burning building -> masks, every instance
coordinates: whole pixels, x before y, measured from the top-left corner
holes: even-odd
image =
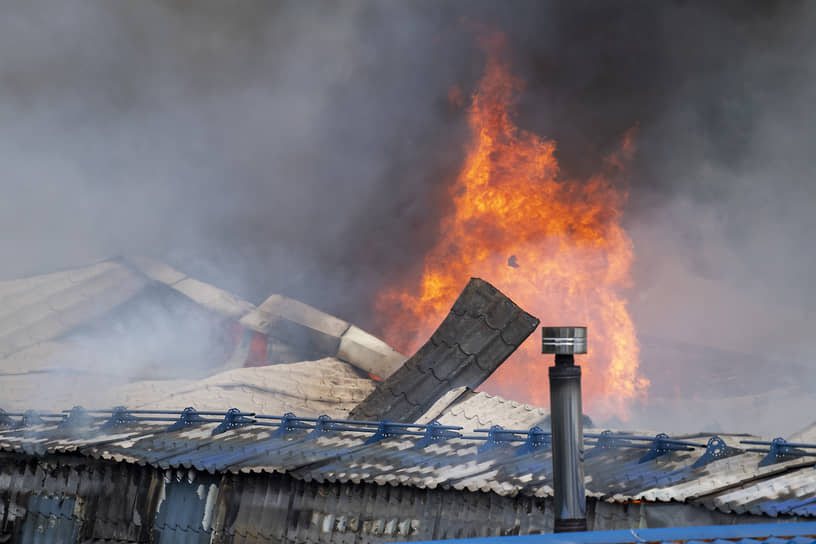
[[[105,262],[90,268],[109,272],[89,276],[88,268],[0,285],[8,302],[30,300],[28,332],[4,335],[18,343],[6,353],[3,381],[4,402],[13,407],[0,415],[0,535],[18,542],[37,537],[49,542],[381,542],[551,532],[553,480],[548,411],[475,391],[536,328],[538,321],[485,281],[473,278],[423,347],[407,360],[361,330],[348,337],[351,327],[328,328],[315,319],[324,315],[293,301],[253,308],[193,280],[168,275],[172,271],[155,263]],[[702,434],[678,437],[588,430],[586,437],[587,520],[590,529],[790,521],[813,516],[816,478],[805,442],[816,440],[812,427],[795,436],[796,443],[774,442],[758,453],[742,443],[750,436]],[[79,393],[91,401],[130,405],[99,410],[100,405],[30,412],[21,407],[27,401],[13,392],[20,374],[14,353],[37,353],[36,347],[74,351],[78,332],[95,329],[64,308],[88,308],[103,290],[117,295],[106,309],[115,316],[144,292],[147,276],[159,290],[178,285],[184,296],[222,317],[268,335],[285,326],[293,337],[310,340],[286,347],[324,356],[310,363],[280,362],[263,367],[246,366],[252,348],[225,350],[226,361],[242,358],[245,366],[192,382],[176,379],[137,381],[100,393],[89,389]],[[72,289],[56,289],[57,278],[83,286],[74,305],[60,304]],[[60,380],[64,373],[50,371],[43,358],[37,388]],[[48,329],[36,323],[61,323],[60,329]],[[86,310],[84,319],[103,316]]]
[[[0,472],[0,541],[116,542],[382,542],[550,532],[555,527],[553,449],[546,380],[537,346],[524,342],[545,315],[548,322],[588,324],[594,340],[583,367],[589,413],[620,422],[646,397],[649,383],[638,358],[640,347],[625,296],[633,263],[632,243],[620,220],[628,195],[619,179],[633,153],[635,129],[624,132],[598,172],[576,181],[564,178],[554,142],[518,125],[515,115],[522,83],[503,59],[504,37],[480,31],[487,58],[485,70],[468,102],[455,87],[449,96],[456,107],[466,106],[467,141],[460,170],[447,181],[439,214],[421,214],[439,230],[416,269],[386,276],[374,297],[383,340],[344,320],[287,297],[274,294],[258,305],[144,257],[111,259],[88,266],[0,283]],[[807,520],[816,513],[813,455],[816,430],[811,426],[786,440],[708,430],[686,435],[598,429],[585,419],[586,434],[573,445],[585,454],[586,521],[590,530]],[[682,345],[670,363],[683,374],[691,348]],[[679,412],[689,400],[682,395],[663,409]],[[346,134],[345,128],[324,141],[332,147]],[[717,352],[720,368],[734,365]],[[343,85],[352,77],[343,67]],[[262,108],[250,108],[253,121]]]

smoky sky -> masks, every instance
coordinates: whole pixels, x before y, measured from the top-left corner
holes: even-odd
[[[92,1],[21,1],[5,3],[0,25],[0,251],[0,279],[47,272],[117,255],[149,255],[257,303],[273,293],[287,294],[365,326],[376,326],[371,303],[381,285],[416,273],[446,208],[445,189],[460,165],[467,136],[465,112],[447,99],[452,86],[472,94],[485,62],[473,22],[505,33],[512,69],[526,81],[517,120],[521,127],[557,141],[563,180],[576,183],[599,171],[626,131],[637,126],[637,152],[620,188],[630,194],[623,220],[635,244],[634,281],[629,295],[636,325],[647,333],[739,351],[776,352],[780,341],[800,363],[814,352],[807,323],[812,313],[816,187],[813,167],[816,71],[812,32],[816,11],[809,2],[448,2]]]

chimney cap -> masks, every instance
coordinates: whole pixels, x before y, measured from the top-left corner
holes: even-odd
[[[542,353],[547,354],[583,354],[587,353],[587,327],[542,327]]]

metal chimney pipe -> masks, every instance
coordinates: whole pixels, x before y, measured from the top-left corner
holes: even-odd
[[[584,483],[584,462],[581,390],[581,368],[574,364],[574,355],[587,353],[587,327],[542,327],[542,353],[555,353],[555,366],[549,367],[551,406],[552,456],[554,488],[554,532],[586,531],[586,503]]]

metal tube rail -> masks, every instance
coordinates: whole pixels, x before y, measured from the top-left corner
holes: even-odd
[[[352,420],[340,419],[335,419],[321,420],[320,418],[295,416],[293,419],[306,422],[314,422],[323,421],[345,425],[360,425],[377,427],[383,422],[379,421]],[[391,427],[398,427],[409,428],[413,427],[422,428],[427,428],[427,424],[392,422],[386,422]],[[255,419],[283,420],[286,416],[268,415],[254,415]],[[439,425],[434,427],[439,429],[458,430],[464,429],[460,426]]]

